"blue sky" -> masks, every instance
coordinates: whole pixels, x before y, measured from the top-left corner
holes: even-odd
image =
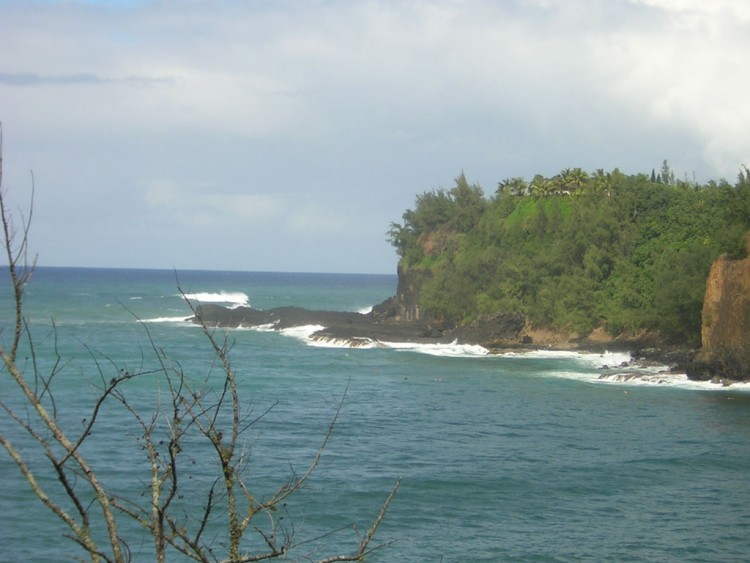
[[[734,180],[741,164],[750,164],[750,71],[750,5],[743,0],[613,0],[203,1],[0,1],[0,111],[4,140],[4,185],[14,206],[23,206],[29,194],[33,169],[36,189],[31,245],[43,265],[385,273],[395,273],[397,257],[384,234],[422,191],[451,186],[461,172],[491,195],[502,178],[554,174],[566,167],[649,172],[667,158],[679,177]]]

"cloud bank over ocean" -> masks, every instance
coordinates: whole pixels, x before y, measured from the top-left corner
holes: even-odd
[[[750,106],[744,101],[750,82],[744,55],[750,51],[750,7],[740,1],[630,0],[603,3],[590,0],[351,2],[287,2],[2,2],[0,28],[6,48],[0,51],[0,118],[4,127],[4,181],[20,206],[33,168],[36,182],[34,245],[43,264],[302,271],[394,272],[396,259],[383,234],[422,191],[449,186],[461,171],[491,194],[504,177],[553,174],[566,166],[648,172],[667,158],[675,172],[702,180],[724,177],[733,182],[740,165],[750,163]]]

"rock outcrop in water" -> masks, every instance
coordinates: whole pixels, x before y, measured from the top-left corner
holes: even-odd
[[[750,381],[750,258],[735,260],[723,257],[716,260],[713,264],[708,277],[702,316],[701,348],[696,358],[688,368],[688,375],[691,379],[702,380],[716,379],[734,381]],[[750,234],[747,239],[748,248],[750,252]]]
[[[228,308],[211,304],[199,305],[194,322],[201,320],[208,326],[225,327],[266,327],[278,330],[294,327],[317,325],[323,327],[313,333],[312,338],[320,340],[345,341],[354,346],[371,342],[447,343],[454,342],[482,345],[489,348],[497,345],[510,346],[519,342],[519,334],[525,323],[524,316],[510,313],[481,318],[467,326],[454,329],[445,329],[432,325],[426,320],[412,317],[405,321],[403,309],[396,296],[373,308],[372,312],[365,314],[350,312],[311,310],[297,307],[282,307],[265,310],[260,310],[247,307]]]
[[[431,334],[428,324],[419,322],[401,322],[374,312],[366,314],[350,312],[311,310],[298,307],[282,307],[265,310],[243,307],[230,309],[220,306],[208,304],[197,307],[195,321],[202,320],[207,326],[230,327],[267,327],[274,330],[282,330],[293,327],[312,326],[322,327],[313,334],[313,339],[347,341],[354,345],[361,341],[395,341],[414,342],[443,340]]]

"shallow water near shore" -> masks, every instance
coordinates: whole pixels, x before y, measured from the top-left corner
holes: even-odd
[[[622,354],[535,353],[492,355],[473,347],[396,345],[351,348],[340,342],[314,342],[304,328],[296,331],[231,330],[232,357],[246,406],[259,413],[276,404],[252,430],[252,456],[249,469],[260,491],[268,491],[288,474],[290,465],[301,469],[317,449],[341,397],[346,393],[340,418],[320,466],[303,491],[286,506],[300,542],[356,522],[360,531],[366,530],[398,477],[402,484],[376,539],[395,544],[367,560],[388,561],[741,561],[747,557],[750,516],[750,393],[747,388],[693,383],[658,369],[620,368]],[[62,415],[75,423],[86,416],[97,378],[88,351],[119,365],[139,366],[151,362],[142,319],[152,338],[193,377],[205,377],[211,353],[197,328],[184,321],[190,314],[177,288],[207,301],[264,308],[292,305],[316,309],[364,311],[396,292],[396,276],[109,270],[39,268],[28,290],[26,312],[38,342],[37,353],[43,368],[53,361],[52,317],[56,323],[59,352],[77,360],[59,376],[56,396]],[[0,460],[0,509],[6,516],[0,529],[0,561],[57,561],[77,552],[50,515],[33,497],[6,454]],[[122,409],[112,409],[92,439],[91,458],[116,489],[138,496],[147,477],[132,470],[137,432]],[[357,538],[349,528],[301,549],[296,556],[320,556],[353,548]],[[158,387],[144,379],[126,389],[133,401],[147,408],[158,396]],[[130,545],[136,561],[150,561],[148,542]],[[4,419],[3,432],[22,445],[25,437]],[[0,384],[3,400],[15,401],[6,377]],[[8,292],[3,288],[3,319],[7,319]],[[197,471],[209,471],[196,456]]]

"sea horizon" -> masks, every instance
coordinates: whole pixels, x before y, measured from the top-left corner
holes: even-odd
[[[37,263],[33,265],[34,269],[59,269],[82,270],[123,270],[144,271],[167,272],[209,272],[232,273],[291,274],[330,275],[359,276],[390,276],[397,277],[397,273],[395,265],[393,273],[373,272],[329,271],[284,270],[262,269],[250,269],[228,268],[224,269],[204,268],[185,268],[149,267],[119,266],[92,266],[48,265]],[[8,268],[8,264],[0,264],[0,269],[7,272]],[[33,266],[29,262],[28,267]]]

